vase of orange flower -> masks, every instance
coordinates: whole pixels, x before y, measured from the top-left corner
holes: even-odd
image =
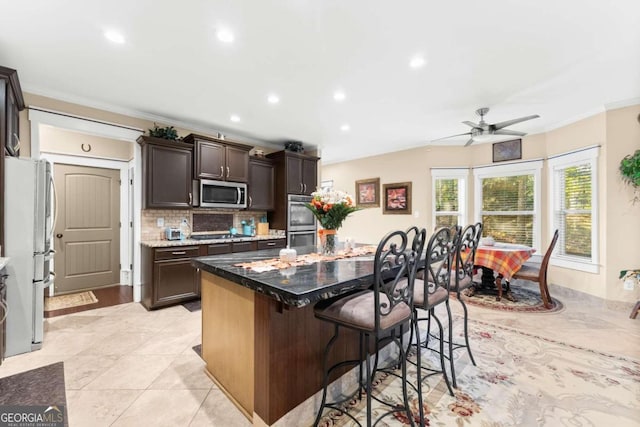
[[[323,228],[319,232],[323,255],[335,255],[336,237],[337,230],[341,227],[344,220],[352,213],[359,210],[355,205],[352,197],[345,192],[334,190],[320,190],[312,193],[312,198],[311,202],[307,203],[306,207],[311,210]]]

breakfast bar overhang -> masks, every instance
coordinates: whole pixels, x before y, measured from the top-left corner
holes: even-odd
[[[373,275],[373,255],[322,261],[281,270],[274,270],[258,272],[235,265],[278,257],[278,249],[198,258],[191,262],[201,271],[202,327],[202,355],[209,375],[234,403],[253,423],[271,425],[322,388],[322,358],[325,345],[334,332],[332,327],[314,317],[313,306],[315,302],[371,285]],[[335,345],[330,362],[358,358],[358,335],[351,331],[344,331]],[[299,254],[316,252],[314,247],[298,249]]]

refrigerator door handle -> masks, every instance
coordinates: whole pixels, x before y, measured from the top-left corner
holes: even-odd
[[[58,212],[58,201],[57,192],[54,179],[53,173],[51,173],[50,178],[50,182],[52,190],[53,196],[54,205],[53,208],[53,220],[50,232],[51,232],[50,239],[51,242],[53,240],[54,232],[54,231],[57,224]]]

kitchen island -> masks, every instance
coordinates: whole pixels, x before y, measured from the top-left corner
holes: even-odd
[[[322,360],[324,348],[333,333],[332,325],[314,318],[313,307],[315,302],[354,290],[370,286],[373,276],[373,255],[343,259],[323,261],[282,270],[258,272],[234,265],[242,263],[278,257],[278,250],[260,251],[196,258],[191,263],[201,271],[202,315],[202,356],[206,363],[207,372],[243,413],[256,424],[270,425],[321,389],[323,372]],[[342,332],[331,353],[335,360],[358,359],[358,335],[350,330]],[[315,248],[298,248],[298,255],[313,252]]]

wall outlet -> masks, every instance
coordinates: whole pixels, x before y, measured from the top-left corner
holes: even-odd
[[[635,280],[631,277],[630,277],[626,279],[623,284],[624,290],[632,291],[634,290]]]
[[[419,211],[415,210],[417,211],[414,211],[414,218],[419,218]]]
[[[164,227],[164,218],[160,217],[162,218],[157,218],[157,227]]]

